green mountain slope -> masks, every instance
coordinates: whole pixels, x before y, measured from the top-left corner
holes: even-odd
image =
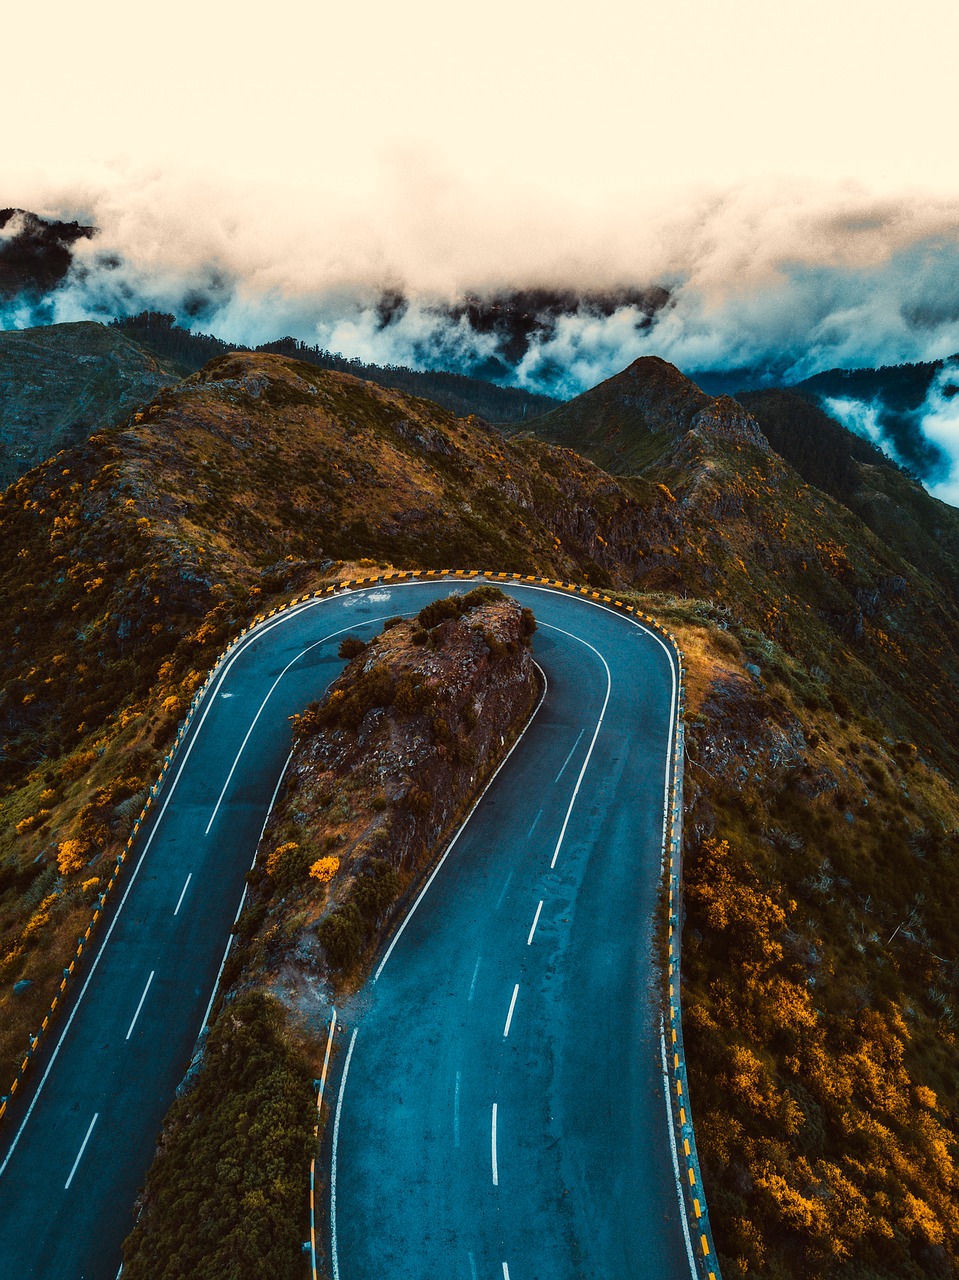
[[[710,398],[669,363],[657,357],[644,357],[634,362],[628,369],[539,418],[510,425],[580,452],[614,474],[637,474],[666,452],[671,438],[689,427],[696,413],[710,403]]]
[[[99,428],[113,425],[133,409],[153,397],[159,389],[179,380],[174,366],[137,345],[123,334],[91,321],[14,331],[0,331],[0,487],[5,487],[21,474],[60,449],[73,445]]]
[[[959,510],[930,496],[925,489],[869,442],[842,427],[805,396],[784,389],[740,394],[739,401],[754,415],[773,448],[789,461],[808,483],[822,489],[851,509],[881,540],[922,571],[949,583],[952,596],[959,596]]]

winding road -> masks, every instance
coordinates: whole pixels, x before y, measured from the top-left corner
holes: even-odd
[[[664,1074],[653,938],[677,697],[675,657],[659,636],[620,613],[557,591],[512,582],[499,585],[534,610],[539,624],[533,647],[549,684],[541,707],[362,994],[338,1013],[341,1047],[326,1141],[331,1187],[329,1252],[335,1280],[574,1280],[687,1280],[696,1274],[682,1210]],[[301,603],[261,624],[238,644],[216,674],[185,736],[71,1003],[0,1143],[0,1276],[114,1280],[158,1130],[205,1021],[249,867],[290,748],[289,716],[319,695],[344,665],[335,655],[342,634],[373,635],[389,615],[410,614],[452,589],[447,581],[384,584]]]

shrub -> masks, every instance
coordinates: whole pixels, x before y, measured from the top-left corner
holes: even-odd
[[[57,864],[61,875],[70,875],[80,870],[86,865],[90,847],[88,843],[79,839],[69,839],[59,844],[57,856]]]
[[[338,648],[338,653],[340,658],[351,660],[364,652],[367,647],[366,642],[356,636],[346,636],[341,641]]]
[[[412,787],[407,793],[404,802],[408,810],[415,815],[424,816],[429,813],[433,803],[433,796],[427,791]]]
[[[124,1245],[124,1276],[132,1280],[206,1280],[229,1276],[233,1280],[294,1280],[302,1274],[300,1244],[302,1237],[303,1187],[308,1183],[315,1111],[310,1070],[302,1052],[292,1045],[283,1012],[275,1001],[259,993],[246,993],[225,1007],[211,1029],[202,1067],[193,1087],[173,1105],[157,1158],[147,1177],[143,1213]]]
[[[386,859],[373,859],[368,872],[357,879],[351,891],[350,901],[355,904],[363,917],[372,924],[377,922],[393,902],[399,891],[399,876]]]
[[[336,968],[345,968],[354,963],[359,957],[366,931],[363,919],[359,910],[355,903],[349,902],[334,909],[318,925],[317,936],[325,951],[330,964]]]
[[[321,883],[329,883],[334,877],[340,866],[340,858],[333,856],[324,856],[310,866],[309,875]]]

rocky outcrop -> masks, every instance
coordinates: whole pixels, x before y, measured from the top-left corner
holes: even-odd
[[[413,621],[395,620],[368,646],[354,638],[345,643],[344,653],[358,652],[324,698],[295,720],[296,747],[281,800],[268,827],[254,880],[252,906],[241,920],[240,933],[247,943],[247,971],[276,978],[287,996],[331,972],[338,981],[350,976],[387,930],[405,893],[417,884],[532,711],[538,684],[528,644],[535,625],[532,614],[490,586],[428,605]]]

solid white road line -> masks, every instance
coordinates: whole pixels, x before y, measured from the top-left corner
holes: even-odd
[[[492,1106],[491,1131],[491,1153],[492,1175],[492,1182],[494,1186],[498,1186],[497,1136],[497,1112],[498,1104],[494,1102]]]
[[[684,1193],[677,1153],[677,1138],[675,1133],[671,1102],[664,1029],[664,1025],[661,1021],[661,1049],[663,1082],[667,1119],[668,1140],[672,1159],[676,1187],[679,1203],[679,1214],[684,1237],[692,1280],[698,1280],[692,1244],[689,1231]]]
[[[535,913],[531,928],[530,929],[527,941],[527,946],[531,945],[537,926],[542,908],[544,904],[542,899],[540,900]]]
[[[590,745],[579,774],[549,866],[554,868],[563,843],[574,805],[591,758],[606,711],[611,693],[611,674],[608,664],[599,650],[580,637],[550,624],[540,623],[544,628],[558,632],[572,638],[591,650],[602,661],[607,677],[607,689],[600,715],[595,728]]]
[[[64,1187],[64,1191],[69,1190],[83,1154],[98,1118],[98,1112],[94,1114],[80,1148]]]
[[[318,1112],[321,1107],[324,1095],[333,1041],[337,1019],[337,1015],[334,1007],[332,1011],[332,1016],[318,1093],[317,1106]]]
[[[474,969],[468,995],[468,1003],[471,1003],[473,999],[478,972],[482,957],[478,956]]]
[[[372,978],[374,984],[377,980],[418,907],[482,800],[525,736],[543,705],[548,691],[548,682],[542,668],[535,662],[543,683],[543,689],[540,699],[526,724],[514,743],[488,781],[472,806],[463,822],[450,841],[441,857],[398,928]]]
[[[336,636],[355,629],[355,626],[345,627],[326,636],[306,647],[291,660],[275,679],[252,720],[234,760],[203,835],[208,835],[219,810],[244,750],[262,713],[277,687],[290,669],[305,655]],[[389,615],[384,614],[378,617],[364,620],[364,627],[385,620]]]
[[[184,898],[188,887],[192,878],[192,871],[187,877],[180,895],[175,909],[173,915],[176,917],[182,904]]]
[[[456,1072],[454,1095],[454,1112],[453,1116],[454,1148],[460,1148],[460,1101],[461,1071]]]
[[[293,754],[291,750],[280,773],[275,789],[270,801],[251,864],[251,871],[255,866],[263,836]],[[229,935],[201,1026],[201,1033],[208,1025],[210,1015],[216,996],[222,974],[234,940],[234,932]],[[243,909],[249,886],[245,883],[233,924],[237,924]]]
[[[357,1035],[357,1028],[353,1029],[343,1071],[335,1113],[332,1146],[330,1192],[331,1258],[333,1280],[339,1280],[339,1273],[337,1239],[336,1206],[338,1145],[339,1130],[343,1100],[348,1073]]]
[[[558,782],[562,776],[572,757],[586,729],[581,729],[563,765],[554,780],[554,784]]]
[[[316,1106],[317,1118],[316,1123],[318,1131],[320,1120],[320,1116],[337,1019],[336,1011],[333,1007],[323,1067],[319,1085]],[[311,1162],[310,1183],[310,1245],[312,1278],[316,1280],[317,1273],[316,1258],[315,1188],[315,1167],[316,1161],[315,1156]]]
[[[91,966],[21,1123],[8,1148],[0,1168],[0,1178],[9,1164],[31,1117],[105,951],[177,787],[204,723],[215,701],[216,696],[233,664],[256,639],[321,601],[312,601],[300,607],[294,607],[257,630],[249,633],[238,642],[232,654],[210,686],[210,692],[202,698],[206,704],[191,734],[184,740],[186,745],[159,812],[154,820],[147,839],[132,871],[125,890],[99,949],[94,956]]]
[[[508,1037],[516,1003],[520,984],[516,984],[514,987],[504,1028],[503,1035],[504,1039]]]
[[[133,1017],[126,1035],[125,1040],[129,1041],[144,1003],[151,984],[153,980],[155,971],[151,971]]]

